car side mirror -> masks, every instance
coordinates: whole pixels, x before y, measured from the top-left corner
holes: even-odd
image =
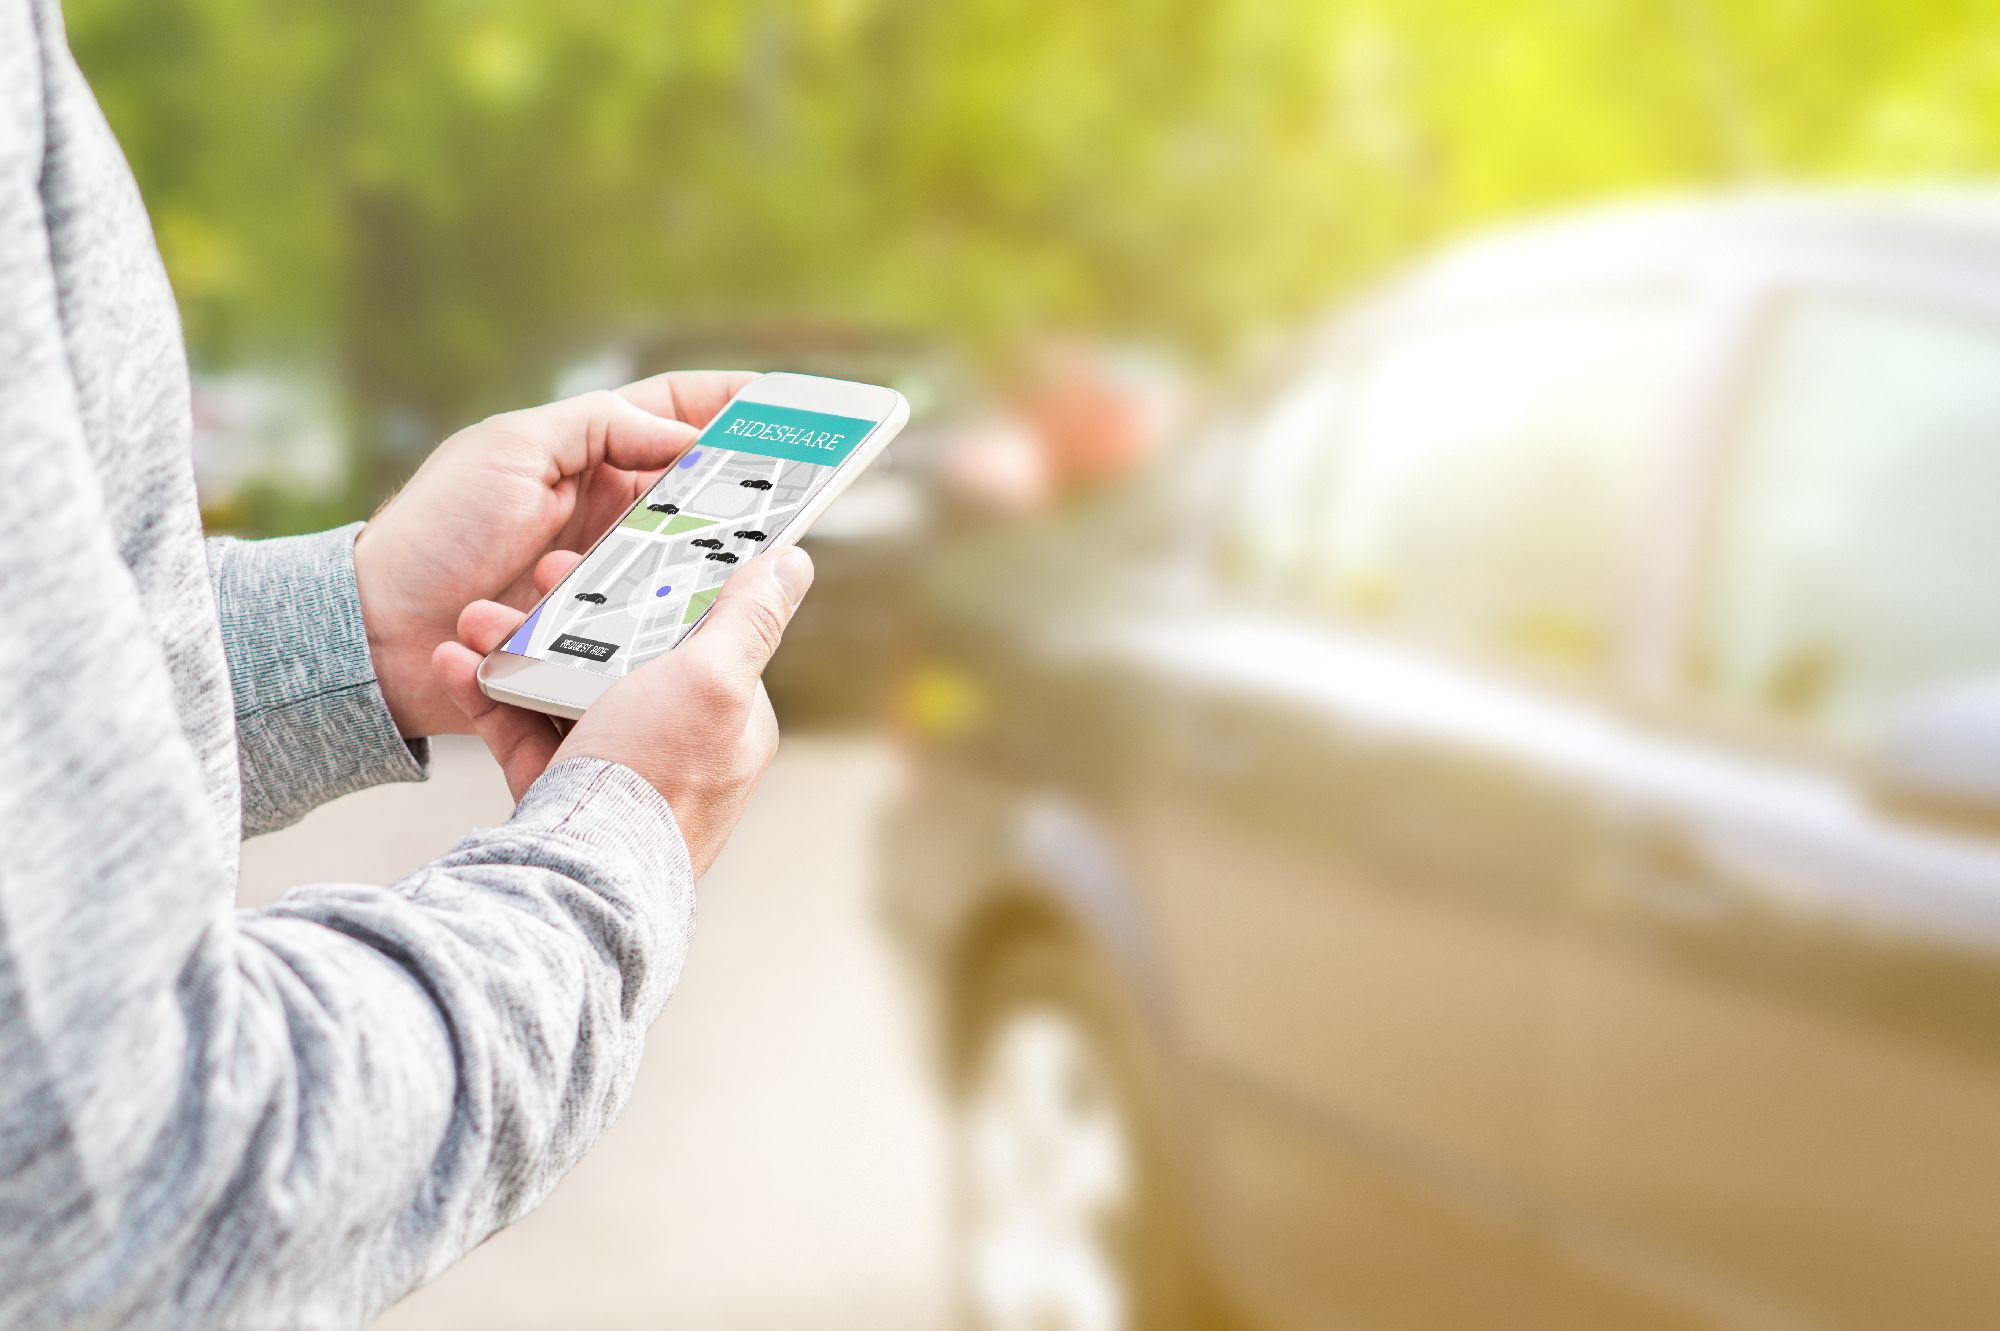
[[[1869,784],[1877,798],[1892,807],[1945,822],[2000,828],[2000,680],[1990,680],[1928,692],[1892,716],[1881,732],[1868,765]]]

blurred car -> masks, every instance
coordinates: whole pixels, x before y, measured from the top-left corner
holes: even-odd
[[[647,510],[671,515],[679,513],[679,506],[669,502],[660,502],[647,505]]]
[[[732,535],[739,539],[761,542],[767,539],[767,534],[761,531],[744,529],[735,531]]]
[[[731,564],[738,562],[738,556],[728,552],[711,552],[704,557],[708,560],[726,563]]]
[[[715,538],[696,538],[689,543],[692,547],[708,549],[721,549],[724,543],[720,540]]]
[[[1427,265],[1338,320],[1295,367],[1124,496],[1007,542],[939,559],[927,614],[929,659],[911,695],[916,768],[886,836],[887,905],[935,1007],[959,1153],[962,1281],[973,1326],[1158,1330],[1238,1319],[1285,1328],[1975,1328],[2000,1315],[2000,556],[2000,194],[1786,197],[1651,206],[1496,235]]]
[[[740,487],[756,490],[768,490],[772,488],[771,481],[760,479],[746,479],[739,482]]]
[[[584,592],[575,594],[574,600],[598,605],[603,605],[607,603],[607,598],[605,594],[592,592]]]

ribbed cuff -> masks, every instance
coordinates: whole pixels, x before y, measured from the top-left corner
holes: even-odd
[[[625,984],[621,1007],[642,1031],[655,1017],[674,986],[692,943],[696,917],[696,894],[691,859],[670,805],[653,787],[630,768],[603,760],[578,758],[553,765],[527,790],[505,832],[532,837],[533,852],[529,861],[589,884],[645,940],[642,952],[617,956]]]
[[[246,831],[259,832],[286,825],[318,805],[346,793],[385,782],[423,780],[428,773],[428,742],[403,740],[379,688],[368,646],[354,573],[353,545],[360,523],[321,533],[259,541],[211,541],[210,557],[236,709]]]
[[[513,826],[534,825],[545,835],[565,839],[587,848],[618,875],[643,883],[693,883],[690,856],[671,808],[659,791],[628,767],[601,759],[572,758],[551,766],[533,783],[518,805]]]

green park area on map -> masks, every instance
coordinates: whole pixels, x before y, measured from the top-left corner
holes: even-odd
[[[770,543],[810,502],[833,469],[820,463],[776,457],[766,452],[708,447],[689,450],[671,474],[655,483],[642,503],[621,518],[619,528],[593,549],[530,632],[525,654],[612,676],[622,675],[673,647],[709,611],[726,579]],[[612,655],[589,660],[553,647],[565,637],[613,646]],[[669,505],[688,511],[661,512]]]
[[[664,515],[642,508],[627,516],[620,524],[624,528],[670,536],[715,524],[716,520],[687,514]]]
[[[690,596],[683,622],[685,624],[692,624],[708,609],[719,593],[721,587],[715,587],[696,592]]]

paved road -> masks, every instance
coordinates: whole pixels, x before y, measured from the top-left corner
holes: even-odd
[[[632,1104],[607,1138],[537,1214],[493,1240],[378,1322],[379,1331],[509,1331],[541,1328],[870,1331],[944,1327],[942,1139],[934,1100],[919,1072],[914,1021],[868,910],[874,814],[893,789],[898,771],[887,748],[867,742],[789,738],[730,848],[702,886],[698,938],[681,987],[655,1030]],[[463,828],[504,820],[509,806],[496,770],[474,744],[441,744],[430,784],[365,791],[245,848],[244,900],[267,900],[292,883],[332,877],[384,882],[447,847]]]

